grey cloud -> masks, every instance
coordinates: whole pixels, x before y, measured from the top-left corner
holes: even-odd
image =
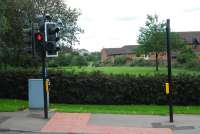
[[[114,19],[116,20],[121,21],[130,21],[138,19],[138,16],[126,16],[122,17],[118,17]]]
[[[186,12],[196,12],[200,11],[200,7],[198,8],[194,8],[183,10]]]

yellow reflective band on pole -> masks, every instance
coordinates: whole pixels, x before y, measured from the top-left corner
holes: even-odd
[[[48,85],[48,80],[47,78],[45,82],[46,86],[46,91],[48,94],[48,87],[49,83]]]
[[[166,91],[167,96],[169,93],[169,83],[165,83]]]

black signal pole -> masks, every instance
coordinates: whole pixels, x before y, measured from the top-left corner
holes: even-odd
[[[46,82],[47,78],[47,74],[46,59],[46,44],[45,46],[46,42],[46,39],[43,39],[42,50],[42,68],[43,82],[43,88],[44,102],[44,118],[47,119],[48,119],[48,111],[47,96],[47,91],[48,93],[47,88]],[[44,30],[43,35],[46,36],[45,33],[46,35],[45,30],[45,21],[44,23]]]
[[[169,111],[170,121],[172,124],[173,120],[173,109],[172,94],[172,80],[171,76],[172,78],[171,65],[171,52],[170,48],[171,50],[170,45],[170,19],[167,19],[166,33],[167,45],[167,54],[168,70],[168,76],[169,90],[168,99],[169,107]]]
[[[44,118],[47,119],[48,119],[48,111],[47,96],[47,91],[46,87],[47,89],[46,84],[47,75],[46,62],[45,48],[45,44],[43,44],[42,57],[42,68],[43,82],[43,87],[44,101]]]

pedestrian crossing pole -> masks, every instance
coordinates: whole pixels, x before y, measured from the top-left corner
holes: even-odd
[[[171,117],[169,117],[171,124],[173,121],[173,109],[172,94],[172,80],[171,76],[172,78],[171,65],[171,55],[170,40],[170,19],[167,19],[166,34],[166,38],[167,42],[166,40],[167,48],[167,54],[168,70],[168,85],[167,83],[168,87],[168,93],[167,97],[168,95],[169,110],[169,116]],[[167,86],[166,87],[167,89]]]

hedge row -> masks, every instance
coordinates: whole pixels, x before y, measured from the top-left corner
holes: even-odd
[[[51,72],[49,75],[51,80],[50,101],[58,103],[68,103],[91,104],[167,104],[167,99],[164,90],[163,86],[165,82],[167,77],[162,75],[154,76],[143,76],[121,75],[107,75],[99,73],[87,74],[79,74],[56,72]],[[39,78],[40,74],[34,71],[17,71],[13,72],[0,72],[0,98],[7,98],[28,99],[28,78]],[[180,75],[173,78],[173,87],[174,95],[173,100],[175,104],[180,105],[200,105],[200,76],[184,75]]]

